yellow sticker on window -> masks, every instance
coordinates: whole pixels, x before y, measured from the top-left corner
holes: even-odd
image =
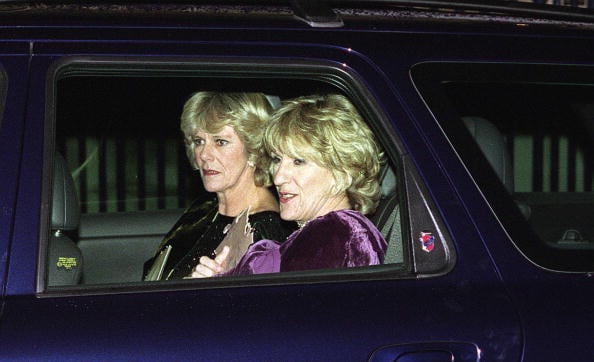
[[[59,268],[72,269],[72,268],[77,266],[77,259],[74,257],[58,257],[58,259],[56,265]]]

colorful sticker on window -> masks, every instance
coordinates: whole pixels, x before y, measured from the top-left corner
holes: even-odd
[[[420,232],[418,241],[419,240],[421,242],[422,246],[422,250],[426,252],[430,252],[434,249],[435,245],[435,237],[429,232]]]

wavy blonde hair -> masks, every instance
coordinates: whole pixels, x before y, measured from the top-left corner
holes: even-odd
[[[272,184],[269,172],[270,159],[267,155],[263,146],[263,135],[266,125],[270,119],[272,108],[265,95],[261,93],[226,93],[202,91],[193,94],[185,103],[182,111],[180,128],[184,136],[187,156],[193,168],[197,169],[194,153],[194,146],[192,139],[199,130],[209,133],[216,133],[226,126],[231,126],[245,146],[248,156],[248,161],[255,166],[255,182],[257,186],[268,186]]]
[[[314,95],[299,97],[285,102],[273,115],[264,135],[264,143],[268,153],[277,152],[293,158],[302,158],[313,161],[320,166],[329,169],[332,173],[336,182],[336,193],[346,192],[352,208],[364,214],[370,214],[376,209],[380,195],[379,175],[383,154],[376,142],[374,135],[351,102],[343,95]]]

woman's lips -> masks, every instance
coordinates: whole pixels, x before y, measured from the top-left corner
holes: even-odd
[[[282,192],[280,193],[279,194],[279,202],[282,203],[287,203],[293,199],[296,195],[297,194],[286,193]]]
[[[203,169],[202,172],[203,175],[206,176],[213,176],[219,174],[219,172],[214,170],[207,169]]]

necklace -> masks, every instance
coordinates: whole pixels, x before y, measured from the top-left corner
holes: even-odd
[[[310,220],[306,220],[304,221],[296,221],[297,224],[299,229],[303,228],[308,222]]]

